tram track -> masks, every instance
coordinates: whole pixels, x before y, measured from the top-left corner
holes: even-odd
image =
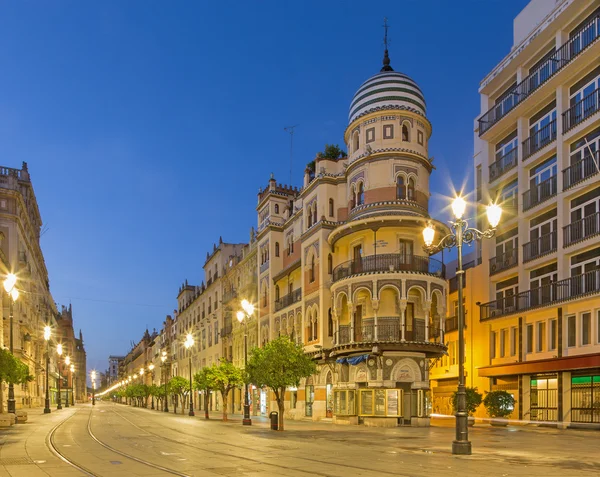
[[[99,445],[112,452],[133,461],[138,463],[166,473],[180,477],[193,477],[187,474],[153,463],[117,449],[97,437],[92,430],[92,418],[93,410],[90,410],[86,427],[88,436]],[[104,476],[76,462],[71,458],[67,457],[58,447],[55,441],[56,431],[77,414],[73,414],[52,428],[47,436],[46,443],[50,451],[62,461],[78,470],[88,477],[102,477]]]

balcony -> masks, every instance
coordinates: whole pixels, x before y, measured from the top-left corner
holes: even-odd
[[[292,304],[300,301],[302,297],[302,290],[303,289],[299,288],[286,295],[275,301],[275,311],[278,311]]]
[[[518,265],[518,249],[514,248],[494,257],[489,260],[490,268],[490,275],[494,275],[503,271],[509,269]]]
[[[555,175],[535,185],[523,194],[523,211],[526,211],[544,202],[557,194],[557,176]]]
[[[260,265],[260,272],[261,274],[266,271],[269,267],[269,261],[266,261]]]
[[[523,263],[530,261],[542,256],[555,252],[557,249],[557,232],[554,231],[548,234],[543,235],[523,245]]]
[[[574,299],[597,294],[600,292],[600,269],[597,269],[536,288],[511,296],[485,303],[480,306],[480,321],[484,321],[489,319],[526,311],[532,309],[547,306]]]
[[[600,151],[595,151],[593,155],[585,154],[583,159],[581,159],[562,171],[563,175],[563,191],[567,190],[579,183],[599,173],[599,167],[598,162],[600,159]]]
[[[522,159],[523,161],[546,146],[547,145],[556,140],[556,120],[554,120],[549,123],[537,131],[522,143]]]
[[[583,121],[599,111],[600,109],[600,87],[569,108],[562,114],[563,120],[563,134],[567,132]]]
[[[514,147],[516,148],[512,149],[503,156],[499,158],[493,163],[489,167],[489,181],[491,182],[497,179],[503,175],[510,170],[516,167],[518,163],[518,148]]]
[[[569,246],[586,239],[600,234],[600,212],[596,212],[579,220],[575,221],[568,225],[563,227],[563,241],[565,247]]]
[[[237,290],[233,289],[229,289],[231,290],[228,290],[224,293],[222,302],[225,304],[232,300],[238,296]]]
[[[530,74],[504,95],[504,99],[500,101],[479,118],[479,135],[481,136],[518,105],[583,52],[597,40],[600,34],[600,13],[588,21],[577,34],[558,49]]]
[[[453,316],[445,319],[445,331],[446,333],[451,332],[458,330],[458,316]],[[466,321],[463,325],[464,328],[466,328]]]
[[[352,329],[351,325],[339,325],[339,333],[336,345],[342,345],[352,343],[391,342],[401,342],[401,325],[399,317],[379,317],[380,322],[377,326],[377,340],[375,337],[375,325],[371,323],[362,325],[354,328],[354,339],[352,339]],[[423,320],[415,320],[412,326],[407,326],[405,333],[405,341],[425,341],[425,325]],[[391,324],[389,320],[395,320]]]
[[[333,282],[355,275],[367,273],[388,272],[414,272],[434,275],[441,278],[445,278],[445,265],[437,260],[427,257],[413,255],[393,254],[379,254],[377,255],[365,256],[358,259],[345,262],[335,267],[333,271]]]

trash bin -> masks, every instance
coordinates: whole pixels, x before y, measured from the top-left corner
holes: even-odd
[[[273,411],[269,414],[271,425],[271,429],[274,430],[278,430],[278,412],[274,411]]]

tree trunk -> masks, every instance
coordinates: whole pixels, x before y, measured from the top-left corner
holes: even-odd
[[[209,419],[209,408],[208,410],[209,402],[209,394],[208,390],[205,390],[204,399],[204,405],[205,415],[205,419]]]
[[[223,420],[225,423],[228,419],[227,410],[227,406],[228,390],[224,391],[221,391],[222,396],[223,400]]]
[[[278,424],[279,431],[283,431],[284,429],[284,416],[285,404],[284,400],[285,396],[285,388],[283,388],[280,392],[276,393],[276,398],[278,406],[278,410],[279,414],[278,419]]]

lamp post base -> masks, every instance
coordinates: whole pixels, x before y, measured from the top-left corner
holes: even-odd
[[[472,454],[471,443],[470,441],[458,441],[454,440],[452,444],[452,454],[457,455],[470,455]]]
[[[48,414],[51,413],[51,409],[50,409],[46,407],[45,409],[44,407],[44,414]]]
[[[193,410],[190,410],[188,414],[188,415],[192,417],[196,415],[195,414]]]
[[[244,404],[244,415],[243,420],[242,422],[244,426],[247,426],[252,425],[252,421],[250,417],[250,407],[248,404]]]

